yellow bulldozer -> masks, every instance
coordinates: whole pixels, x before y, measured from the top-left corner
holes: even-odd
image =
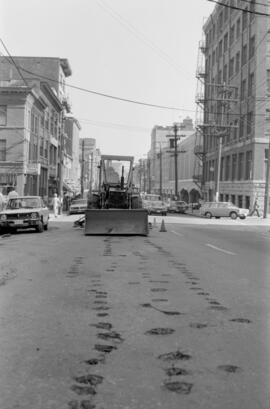
[[[134,160],[133,156],[102,155],[99,166],[99,187],[97,191],[89,191],[88,198],[87,209],[85,213],[85,235],[142,235],[146,236],[148,233],[148,211],[142,208],[142,202],[139,191],[135,187],[133,183],[133,168]]]

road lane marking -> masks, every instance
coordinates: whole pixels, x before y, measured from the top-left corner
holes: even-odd
[[[176,235],[177,235],[181,237],[185,235],[184,234],[176,232],[177,231],[170,231]]]
[[[222,252],[226,254],[232,255],[236,255],[236,253],[231,252],[227,250],[223,249],[220,248],[215,246],[208,243],[204,245],[206,245],[207,246],[214,249]]]

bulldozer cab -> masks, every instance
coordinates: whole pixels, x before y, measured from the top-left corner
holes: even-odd
[[[100,170],[101,172],[101,183],[103,187],[106,186],[114,187],[122,190],[126,190],[131,186],[132,182],[133,157],[117,156],[102,155],[101,158]]]

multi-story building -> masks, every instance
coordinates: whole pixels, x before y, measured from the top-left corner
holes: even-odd
[[[98,168],[100,161],[100,151],[96,147],[96,139],[92,138],[80,138],[80,159],[81,165],[83,172],[81,175],[81,182],[83,186],[83,190],[90,189],[94,190],[98,189],[99,177],[99,168]]]
[[[49,190],[56,186],[57,168],[57,157],[58,137],[60,126],[60,118],[62,110],[62,106],[59,100],[48,84],[43,82],[29,81],[27,87],[21,80],[15,80],[5,81],[0,82],[0,109],[1,113],[0,128],[0,143],[1,149],[0,164],[0,187],[6,187],[11,186],[15,187],[19,194],[35,194],[40,195],[47,199],[49,195]],[[49,118],[54,118],[50,122]]]
[[[46,198],[52,196],[55,191],[62,195],[64,167],[64,153],[65,139],[63,118],[70,109],[65,88],[65,78],[71,75],[71,70],[67,59],[43,57],[15,57],[0,57],[0,88],[1,96],[0,103],[1,107],[0,140],[2,162],[7,162],[1,164],[2,184],[8,184],[11,180],[21,194],[40,194]],[[24,162],[19,169],[16,160],[18,155],[13,149],[20,150],[20,159]],[[20,138],[30,147],[21,145]],[[12,99],[7,97],[8,92],[12,95]],[[2,171],[9,166],[8,172]],[[10,159],[12,163],[8,166]],[[20,112],[20,116],[15,115]]]
[[[269,50],[270,38],[269,31],[270,25],[268,17],[261,14],[269,14],[269,7],[265,1],[257,4],[254,0],[249,2],[242,0],[223,0],[227,7],[217,5],[203,27],[205,38],[205,43],[202,48],[205,56],[205,66],[200,74],[204,77],[204,83],[205,87],[203,100],[204,112],[203,122],[201,126],[203,137],[204,163],[203,175],[205,184],[204,197],[209,200],[213,200],[217,191],[220,201],[229,200],[241,207],[249,208],[257,194],[262,207],[265,186],[266,162],[270,127],[266,120],[266,114],[269,109],[270,63]]]
[[[71,115],[67,115],[64,120],[65,143],[64,152],[63,187],[63,191],[69,191],[73,194],[79,194],[81,189],[80,185],[81,175],[80,152],[80,133],[81,127],[79,121]]]
[[[150,179],[149,183],[151,187],[150,192],[160,194],[167,197],[171,197],[175,196],[175,180],[176,175],[175,166],[175,140],[176,138],[177,144],[177,195],[183,200],[196,202],[200,196],[198,186],[194,183],[193,178],[195,163],[197,159],[194,154],[195,136],[195,132],[192,119],[187,117],[180,123],[176,123],[177,135],[175,139],[175,128],[174,126],[160,127],[154,127],[151,137],[151,149],[148,155],[148,161],[144,165],[140,172],[143,176],[143,180],[145,180],[144,174],[146,173],[146,180]],[[150,177],[147,176],[150,172]]]

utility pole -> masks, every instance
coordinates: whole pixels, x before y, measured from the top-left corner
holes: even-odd
[[[268,135],[269,139],[268,152],[266,172],[265,188],[264,203],[264,209],[263,218],[267,218],[268,217],[269,199],[269,192],[270,166],[270,134]]]
[[[174,124],[173,131],[174,129],[174,155],[175,173],[175,197],[178,198],[178,158],[177,141],[178,140],[177,133],[177,124]]]
[[[90,155],[91,159],[90,170],[91,170],[90,181],[89,192],[92,193],[93,177],[93,157],[94,155],[92,151]]]
[[[81,195],[83,198],[84,188],[84,153],[85,145],[84,147],[85,141],[86,140],[82,139],[82,153],[81,170]]]
[[[184,153],[187,151],[178,151],[178,147],[177,142],[180,138],[177,133],[178,131],[178,126],[176,122],[173,126],[174,138],[170,140],[172,140],[174,141],[173,146],[173,154],[172,155],[174,158],[174,164],[175,176],[174,174],[175,180],[175,185],[174,194],[176,198],[177,201],[178,197],[178,154],[180,153]],[[166,136],[171,138],[171,135],[168,135]],[[172,153],[171,151],[167,151],[171,153]]]
[[[218,134],[218,146],[217,167],[216,188],[216,193],[215,198],[217,203],[219,200],[220,181],[221,167],[221,160],[222,148],[224,132],[223,126],[224,128],[224,118],[225,100],[226,92],[225,88],[225,84],[224,83],[221,93],[222,91],[221,111],[221,117],[220,122],[221,130]]]
[[[162,180],[163,177],[162,172],[162,155],[161,144],[160,146],[160,151],[157,155],[157,156],[159,159],[159,187],[160,197],[162,198],[163,191]]]

